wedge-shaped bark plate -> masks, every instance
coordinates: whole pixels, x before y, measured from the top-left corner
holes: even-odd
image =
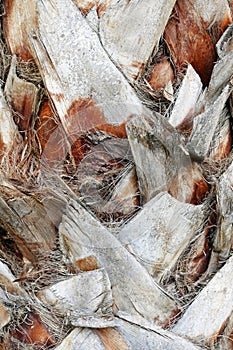
[[[4,180],[4,184],[0,188],[0,221],[3,226],[9,233],[11,237],[15,242],[23,257],[32,262],[37,259],[39,252],[49,251],[55,248],[56,235],[57,235],[55,227],[49,217],[42,203],[34,196],[29,196],[21,192],[8,182]]]
[[[229,154],[231,149],[232,138],[231,133],[231,116],[227,109],[228,108],[225,108],[222,113],[218,124],[216,128],[215,134],[212,141],[210,145],[210,151],[207,157],[216,161],[226,158]]]
[[[117,324],[116,328],[108,328],[97,330],[98,335],[105,346],[106,350],[140,350],[145,348],[148,350],[179,350],[183,349],[192,350],[200,350],[200,348],[191,343],[184,339],[174,334],[159,327],[152,323],[145,320],[139,319],[136,317],[132,317],[129,315],[124,314],[120,314],[120,317],[116,319]]]
[[[14,122],[11,110],[6,102],[2,89],[0,89],[0,159],[3,163],[3,160],[7,161],[9,159],[9,155],[12,150],[13,146],[17,145],[17,139],[20,143],[21,139],[21,136],[20,136],[17,128],[15,123]]]
[[[229,52],[233,50],[233,25],[231,24],[225,31],[221,37],[216,45],[217,51],[219,58],[224,58]]]
[[[130,144],[136,167],[137,174],[139,182],[139,187],[142,197],[143,203],[147,202],[157,194],[163,191],[167,191],[180,201],[192,203],[198,203],[209,188],[208,187],[202,176],[201,171],[196,163],[192,162],[186,149],[183,140],[175,129],[160,115],[157,114],[151,117],[143,116],[136,116],[127,123],[127,132]]]
[[[65,350],[63,349],[70,350],[88,350],[92,349],[97,350],[106,350],[102,342],[98,336],[93,330],[85,328],[76,328],[62,341],[63,342],[54,349],[57,350]]]
[[[137,78],[143,70],[154,49],[157,50],[159,41],[163,33],[168,20],[173,8],[175,1],[173,0],[165,1],[167,0],[158,1],[150,0],[144,1],[133,0],[126,2],[122,1],[118,2],[115,6],[109,7],[100,20],[100,36],[104,47],[110,56],[122,70],[131,81]]]
[[[220,179],[218,188],[217,189],[217,200],[220,217],[219,218],[219,224],[217,228],[217,232],[214,243],[214,249],[219,256],[220,260],[224,260],[228,258],[230,254],[232,248],[233,232],[233,214],[232,210],[233,198],[233,191],[232,187],[233,181],[233,163],[230,166],[222,176]]]
[[[123,227],[118,236],[119,239],[127,248],[158,282],[162,278],[173,269],[179,257],[188,245],[190,241],[199,233],[203,225],[205,217],[203,204],[196,206],[179,202],[167,193],[161,193],[147,203],[139,213],[127,224]]]
[[[116,311],[119,310],[124,311],[130,314],[139,314],[150,320],[154,320],[160,325],[167,326],[171,319],[178,311],[177,303],[164,292],[153,280],[144,267],[141,266],[137,261],[121,244],[114,236],[93,217],[77,202],[71,201],[63,218],[59,231],[62,250],[69,261],[77,266],[77,261],[84,258],[92,255],[96,256],[99,265],[105,268],[108,274],[111,283],[114,302]]]
[[[126,315],[128,314],[121,313],[117,322],[117,329],[123,336],[129,345],[131,350],[139,350],[143,349],[154,350],[180,350],[184,349],[191,350],[201,350],[201,348],[184,339],[169,331],[163,329],[157,326],[153,322],[149,322],[141,317]]]
[[[202,83],[199,76],[190,64],[189,64],[184,78],[181,85],[176,101],[170,116],[169,121],[172,126],[176,128],[176,127],[187,130],[193,124],[188,125],[192,116],[194,112],[196,103],[202,91]]]
[[[202,341],[209,345],[215,343],[220,335],[233,311],[233,296],[232,283],[231,283],[233,276],[233,258],[230,258],[227,262],[199,294],[185,312],[181,318],[172,330],[179,335],[185,336],[196,341]]]
[[[215,138],[216,133],[218,132],[219,126],[223,123],[226,118],[226,114],[224,110],[225,105],[228,98],[232,90],[232,86],[228,85],[224,89],[221,94],[211,106],[204,112],[195,117],[194,122],[193,129],[187,144],[190,154],[192,158],[198,160],[202,160],[208,156],[211,151],[210,147]]]
[[[70,322],[75,326],[100,328],[114,325],[113,320],[112,308],[113,302],[110,282],[107,274],[104,269],[90,271],[81,273],[69,279],[60,282],[38,293],[38,297],[43,301],[48,303],[58,311],[64,315],[68,314]]]
[[[206,109],[212,106],[216,99],[223,91],[229,83],[231,79],[232,75],[233,67],[233,51],[231,50],[230,52],[218,61],[215,65],[212,73],[211,78],[205,98]]]
[[[91,28],[72,0],[37,0],[38,20],[38,30],[31,38],[34,53],[40,68],[46,87],[61,120],[64,128],[74,142],[78,133],[89,130],[101,125],[123,125],[133,112],[142,110],[142,106],[133,89],[112,62],[102,46],[98,36]]]

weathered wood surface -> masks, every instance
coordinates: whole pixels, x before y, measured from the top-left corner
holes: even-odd
[[[225,108],[222,113],[221,117],[218,124],[216,128],[215,134],[212,141],[210,145],[210,149],[209,153],[208,158],[213,160],[216,161],[226,158],[229,154],[231,149],[231,139],[232,141],[231,132],[231,115],[228,110],[229,109]]]
[[[178,95],[170,116],[169,121],[172,126],[179,129],[187,131],[192,128],[192,120],[191,118],[195,110],[195,106],[202,91],[202,83],[199,76],[190,64],[189,64],[183,80],[181,85],[179,89]]]
[[[147,272],[125,248],[121,244],[116,238],[77,202],[71,201],[63,218],[59,231],[62,249],[68,262],[76,265],[78,261],[92,255],[96,257],[98,265],[105,268],[108,274],[111,283],[113,296],[116,307],[116,314],[118,309],[119,310],[134,314],[138,313],[147,319],[156,321],[160,325],[168,325],[172,318],[178,311],[178,305],[175,300],[165,294],[165,293],[152,279]]]
[[[194,0],[193,3],[195,9],[206,23],[210,24],[213,26],[218,24],[220,26],[218,35],[221,35],[224,30],[230,22],[231,24],[232,17],[230,5],[228,1],[224,0],[220,2],[217,0],[207,0],[205,4],[205,6],[203,6],[203,2],[200,0]]]
[[[13,186],[9,182],[5,181],[0,185],[0,220],[1,224],[7,231],[15,241],[18,248],[24,258],[31,262],[35,262],[38,256],[36,255],[40,252],[49,251],[55,248],[56,236],[56,231],[55,227],[48,216],[43,204],[35,197],[22,193]]]
[[[194,123],[192,131],[187,144],[187,147],[192,158],[199,161],[204,160],[208,155],[210,151],[210,147],[216,134],[216,131],[218,131],[218,125],[223,123],[225,119],[226,114],[224,111],[225,104],[230,95],[232,88],[229,84],[223,90],[219,97],[216,100],[206,111],[200,114],[194,118]]]
[[[6,161],[6,163],[9,162],[9,157],[10,153],[12,150],[13,146],[17,144],[17,138],[20,141],[21,138],[18,130],[14,122],[11,110],[6,102],[2,89],[0,89],[0,156],[1,162]]]
[[[5,14],[3,17],[3,28],[6,40],[11,53],[13,55],[15,54],[25,61],[32,59],[29,36],[30,32],[35,29],[37,21],[36,8],[36,0],[3,0],[4,10],[5,8]]]
[[[136,113],[142,110],[142,106],[134,91],[110,59],[102,46],[96,33],[91,29],[86,20],[72,1],[57,0],[55,5],[51,0],[41,1],[37,1],[38,21],[38,31],[31,38],[34,53],[41,71],[45,84],[66,132],[75,140],[80,132],[87,131],[98,126],[107,124],[112,125],[123,125],[132,113]]]
[[[100,34],[101,42],[111,58],[130,80],[137,79],[143,71],[146,64],[153,52],[153,50],[157,51],[160,38],[161,38],[175,2],[174,0],[163,0],[158,2],[153,0],[142,1],[132,0],[130,2],[124,1],[119,2],[115,6],[109,7],[100,19]]]
[[[93,330],[85,328],[75,328],[62,342],[62,343],[54,349],[59,350],[74,350],[78,349],[83,350],[87,350],[91,349],[98,350],[104,350],[106,349],[103,344],[99,337],[93,332]]]
[[[232,24],[228,26],[228,27],[223,34],[219,40],[216,45],[218,56],[221,59],[229,53],[233,48],[233,26]]]
[[[16,67],[17,61],[16,56],[13,56],[10,69],[5,86],[4,91],[7,101],[11,107],[17,115],[19,129],[22,131],[27,131],[29,128],[31,119],[36,113],[36,109],[38,106],[39,95],[40,91],[34,84],[18,77],[16,71]]]
[[[153,323],[141,318],[142,317],[128,315],[124,313],[120,313],[118,319],[117,328],[125,338],[130,345],[130,349],[135,350],[140,350],[144,347],[150,350],[154,349],[163,350],[177,350],[182,349],[193,350],[200,350],[201,348],[182,338],[173,333],[163,329],[159,327]]]
[[[68,314],[68,318],[70,323],[75,326],[98,328],[110,327],[114,325],[112,309],[113,302],[111,290],[111,285],[106,272],[104,269],[99,269],[91,271],[84,272],[49,287],[39,292],[38,296],[40,300],[49,304],[58,311],[64,315]]]
[[[100,350],[140,350],[143,348],[150,350],[158,349],[159,350],[180,350],[184,348],[188,350],[201,350],[201,348],[178,336],[162,329],[149,322],[144,321],[144,324],[136,324],[137,320],[126,315],[123,315],[123,319],[119,318],[116,320],[117,324],[117,328],[107,328],[96,330],[94,333],[91,329],[83,328],[76,328],[70,333],[56,349],[57,350],[65,349],[70,350],[75,350],[77,346],[83,350],[93,349]]]
[[[158,113],[153,116],[149,117],[143,115],[132,118],[127,124],[127,133],[135,163],[139,183],[139,187],[143,202],[144,204],[160,192],[167,191],[180,201],[192,203],[196,203],[200,201],[208,189],[208,187],[197,164],[192,162],[186,149],[183,140],[173,127],[164,119]]]
[[[232,25],[222,34],[232,19],[230,0],[185,1],[99,0],[4,0],[2,4],[3,30],[0,54],[0,72],[4,93],[0,90],[0,155],[1,159],[0,190],[0,254],[8,263],[15,275],[0,265],[0,347],[5,350],[17,348],[52,348],[58,338],[57,349],[155,350],[198,349],[197,343],[221,350],[231,350],[233,324],[231,279],[232,271],[232,204],[232,166],[220,177],[231,158],[232,70]],[[35,62],[30,67],[30,59],[35,60],[43,78],[33,79],[21,72],[22,61],[26,70],[33,66],[35,76],[39,76]],[[44,82],[43,100],[38,103],[39,88]],[[10,66],[4,41],[13,57]],[[219,271],[222,261],[228,261]],[[29,184],[23,182],[30,177]]]
[[[221,177],[218,185],[217,192],[217,199],[219,214],[219,220],[218,224],[217,231],[214,243],[214,250],[218,256],[220,260],[226,260],[230,255],[232,249],[233,235],[233,215],[232,211],[233,195],[232,185],[233,181],[233,163],[230,166]]]
[[[122,243],[127,248],[159,283],[168,275],[170,275],[183,251],[186,249],[192,239],[199,233],[203,226],[205,218],[205,209],[203,205],[198,206],[182,203],[176,200],[167,193],[161,193],[147,203],[139,213],[128,223],[124,226],[117,236]]]
[[[180,335],[184,335],[189,338],[196,341],[200,341],[209,345],[214,344],[227,324],[229,318],[232,314],[233,308],[233,302],[232,277],[233,271],[232,267],[233,259],[232,256],[227,262],[199,294],[185,312],[177,323],[172,329],[176,333]]]
[[[206,108],[207,108],[212,105],[217,98],[219,96],[230,81],[232,76],[233,62],[232,64],[233,51],[231,50],[230,52],[225,55],[215,64],[211,77],[209,85],[207,90],[205,99],[206,103]]]

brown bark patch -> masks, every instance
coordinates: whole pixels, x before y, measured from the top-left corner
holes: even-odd
[[[182,122],[181,124],[176,127],[176,129],[180,130],[182,133],[186,135],[186,137],[189,137],[191,134],[193,126],[193,114],[192,112],[194,111],[190,111],[189,113]]]
[[[174,73],[171,64],[168,59],[163,59],[163,60],[156,64],[153,69],[151,73],[150,77],[148,81],[150,85],[153,90],[157,90],[165,88],[165,87],[169,81],[174,81]]]
[[[194,182],[193,190],[191,199],[190,200],[190,204],[200,204],[203,200],[206,194],[209,190],[209,189],[208,185],[204,179],[201,179],[201,180]]]
[[[191,256],[190,260],[188,263],[187,270],[188,278],[193,282],[197,281],[200,276],[206,271],[208,267],[211,254],[211,249],[209,236],[211,224],[213,224],[213,222],[211,222],[211,217],[209,224],[205,229],[203,233],[203,244],[199,248],[197,247]]]
[[[52,110],[48,100],[45,100],[42,104],[39,113],[38,118],[36,122],[36,126],[35,126],[37,134],[42,150],[44,150],[46,146],[48,140],[51,135],[57,127],[57,123],[54,118],[54,114]]]
[[[74,0],[74,2],[77,6],[84,16],[87,16],[88,14],[95,5],[96,1],[77,0]]]
[[[169,319],[165,324],[161,325],[163,327],[161,328],[168,329],[169,329],[173,323],[174,323],[176,319],[178,319],[181,313],[181,310],[177,307],[171,314],[170,318]]]
[[[103,4],[99,3],[97,7],[97,12],[98,18],[100,18],[106,10],[108,6],[106,5],[108,4],[101,3]]]
[[[100,108],[96,106],[92,98],[80,98],[73,102],[67,111],[67,117],[66,115],[67,123],[67,127],[71,141],[76,141],[78,135],[97,128],[95,127],[106,124],[106,121]]]
[[[66,118],[67,120],[69,136],[71,143],[76,142],[77,138],[80,134],[84,134],[89,131],[100,130],[104,131],[120,138],[125,138],[128,136],[126,135],[125,122],[120,125],[112,125],[107,122],[100,107],[99,108],[91,98],[81,98],[76,101],[74,101],[68,110]]]
[[[129,350],[129,347],[123,337],[121,333],[117,330],[113,328],[105,328],[103,329],[96,329],[96,332],[106,349],[107,350]]]
[[[33,59],[30,49],[28,35],[30,31],[30,28],[38,28],[38,19],[36,15],[35,6],[34,0],[31,0],[27,2],[25,0],[20,3],[19,0],[4,0],[3,5],[5,9],[5,14],[3,17],[3,29],[8,47],[9,47],[11,54],[15,54],[20,57],[24,61],[28,61]],[[27,7],[28,13],[30,13],[30,16],[27,16],[24,6]]]
[[[85,258],[81,259],[76,262],[77,267],[82,271],[90,271],[98,269],[99,267],[96,257],[92,255]]]
[[[56,119],[56,118],[48,101],[49,100],[45,100],[41,107],[36,124],[36,129],[38,140],[39,141],[42,154],[42,164],[45,160],[47,164],[52,166],[56,166],[56,162],[64,161],[68,150],[68,145],[66,137],[60,121]]]
[[[232,23],[232,19],[227,12],[223,17],[221,21],[216,23],[215,22],[213,26],[211,29],[212,38],[215,45],[217,42],[220,38],[228,26]],[[214,22],[214,19],[213,20]]]
[[[230,134],[226,136],[219,145],[218,148],[218,150],[215,155],[214,158],[215,161],[221,160],[225,158],[229,155],[231,148],[231,134],[229,133]]]
[[[191,64],[200,76],[204,85],[207,85],[210,79],[214,63],[217,57],[215,47],[207,28],[208,26],[196,12],[193,7],[192,3],[182,0],[178,0],[174,8],[173,13],[167,25],[164,33],[164,37],[170,51],[174,60],[174,62],[177,68],[182,70],[187,62]]]
[[[71,148],[71,152],[77,166],[93,145],[91,141],[87,136],[87,132],[95,132],[96,130],[100,130],[118,138],[127,138],[125,123],[118,125],[112,125],[107,123],[100,108],[99,109],[89,97],[85,99],[80,99],[74,102],[68,110],[66,118],[67,122],[68,137]],[[36,130],[41,149],[46,159],[52,161],[65,159],[68,150],[67,145],[67,141],[62,127],[60,122],[56,120],[53,112],[48,100],[45,100],[42,105],[40,110],[36,124]]]
[[[122,123],[121,125],[109,125],[111,124],[100,125],[96,128],[99,130],[101,130],[106,132],[110,134],[119,138],[127,138],[126,127],[126,123]]]
[[[80,135],[75,142],[72,143],[71,147],[71,151],[73,158],[74,156],[75,163],[77,166],[87,153],[91,149],[92,145],[91,141],[85,136],[87,135]]]
[[[5,150],[5,146],[3,142],[2,136],[0,133],[0,159],[4,156]]]
[[[9,293],[13,294],[16,293],[17,295],[18,291],[18,287],[11,282],[13,281],[11,281],[6,277],[4,275],[0,274],[0,284],[1,288]]]
[[[26,318],[26,319],[12,334],[13,337],[26,344],[33,344],[36,346],[40,346],[45,348],[45,349],[52,345],[55,345],[55,339],[51,336],[38,315],[33,312]]]
[[[17,97],[15,96],[14,100],[11,103],[12,108],[21,116],[18,120],[17,124],[22,131],[27,131],[29,127],[29,125],[31,118],[33,109],[33,105],[34,101],[33,100],[33,96],[32,96],[28,94],[23,94],[22,92],[21,96],[19,93]]]

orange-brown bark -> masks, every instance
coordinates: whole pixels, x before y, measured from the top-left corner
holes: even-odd
[[[208,26],[194,9],[192,2],[188,2],[184,0],[178,0],[173,10],[173,14],[170,19],[167,25],[164,33],[164,37],[173,58],[175,64],[178,69],[183,69],[187,62],[190,63],[200,76],[204,84],[207,85],[209,81],[212,70],[217,57],[214,43],[208,31]]]
[[[21,342],[27,344],[34,344],[35,346],[39,346],[45,348],[45,349],[50,347],[51,345],[55,345],[55,340],[46,328],[40,318],[36,313],[32,312],[21,325],[12,332],[12,336],[17,339]]]
[[[171,64],[168,59],[165,58],[155,65],[151,73],[150,77],[148,81],[150,85],[153,90],[157,90],[165,88],[165,87],[169,81],[173,82],[174,80],[174,73]]]
[[[36,13],[35,0],[4,0],[3,3],[5,10],[5,14],[3,17],[3,28],[5,36],[6,41],[10,50],[11,54],[15,54],[23,60],[26,61],[33,59],[31,52],[29,38],[29,33],[38,26]]]

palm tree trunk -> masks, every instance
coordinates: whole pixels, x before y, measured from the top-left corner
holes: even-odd
[[[1,77],[0,100],[0,349],[90,349],[103,350],[232,349],[233,304],[232,273],[232,208],[233,204],[232,183],[232,86],[233,56],[232,1],[157,0],[2,0],[0,73]]]

